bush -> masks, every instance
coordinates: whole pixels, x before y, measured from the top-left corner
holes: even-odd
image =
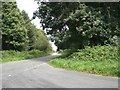
[[[54,66],[57,67],[63,68],[71,70],[84,71],[90,73],[97,74],[106,75],[115,76],[119,76],[120,74],[120,69],[119,71],[120,67],[118,70],[118,60],[119,62],[118,53],[118,48],[115,46],[111,46],[107,45],[109,46],[97,46],[90,48],[92,47],[86,47],[85,49],[79,50],[78,51],[73,53],[74,54],[70,54],[70,55],[65,57],[61,57],[54,59],[50,61],[49,60],[49,64]]]
[[[76,60],[80,60],[85,61],[85,60],[98,61],[113,60],[115,60],[113,61],[118,60],[118,47],[114,46],[107,45],[109,46],[97,46],[90,48],[92,47],[86,47],[85,49],[79,50],[77,51],[79,52],[76,52],[69,56],[68,58],[72,58]]]
[[[63,58],[68,56],[72,54],[75,50],[69,49],[64,49],[66,50],[61,50],[58,52],[62,54],[61,58],[62,56]]]
[[[0,62],[7,62],[21,60],[33,58],[36,58],[48,55],[50,55],[50,53],[49,52],[45,52],[38,50],[25,51],[21,51],[20,53],[20,51],[10,50],[6,50],[4,51],[0,51],[1,54],[2,52],[2,61]]]

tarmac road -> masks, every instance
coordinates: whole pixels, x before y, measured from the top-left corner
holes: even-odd
[[[60,56],[56,54],[57,55],[48,56],[35,59],[25,60],[21,61],[13,62],[2,64],[2,74],[0,74],[1,77],[2,75],[2,88],[118,88],[118,78],[114,77],[110,77],[95,75],[85,73],[74,71],[70,71],[62,69],[54,68],[51,66],[47,64],[47,61],[51,59]],[[1,66],[0,68],[1,70]]]

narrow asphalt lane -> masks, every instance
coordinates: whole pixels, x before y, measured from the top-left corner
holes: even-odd
[[[0,76],[2,76],[2,84],[2,88],[118,88],[118,78],[114,77],[109,77],[94,75],[80,72],[64,70],[64,69],[53,68],[53,67],[47,64],[47,61],[51,59],[60,56],[58,55],[51,55],[53,56],[48,56],[35,59],[25,60],[21,61],[13,62],[2,64],[2,74],[0,74]]]

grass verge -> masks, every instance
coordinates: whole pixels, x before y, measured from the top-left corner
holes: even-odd
[[[79,51],[75,52],[72,54],[66,57],[64,56],[65,57],[60,57],[52,60],[48,62],[51,65],[55,67],[64,68],[64,69],[73,70],[82,71],[87,72],[93,74],[97,74],[107,76],[119,76],[120,74],[120,70],[118,70],[118,51],[117,47],[113,46],[96,46],[92,48],[88,47],[86,47],[86,48],[82,50],[77,50]]]
[[[36,50],[27,51],[23,51],[19,52],[21,51],[10,50],[6,50],[4,51],[0,51],[1,55],[2,53],[2,59],[1,57],[0,63],[11,62],[12,61],[16,61],[28,59],[41,57],[44,56],[50,55],[50,53],[42,51]]]

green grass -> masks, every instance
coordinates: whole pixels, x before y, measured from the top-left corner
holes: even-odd
[[[67,55],[63,57],[63,56],[52,60],[48,62],[51,65],[55,67],[64,68],[64,69],[73,70],[79,71],[86,72],[93,74],[98,74],[108,76],[119,76],[118,72],[119,73],[120,73],[118,69],[118,51],[117,47],[113,46],[96,46],[92,48],[88,47],[84,48],[86,49],[80,50],[79,50],[68,56]]]
[[[36,58],[49,55],[49,53],[37,50],[25,51],[23,51],[19,52],[21,51],[10,50],[6,50],[4,51],[0,51],[0,52],[2,55],[2,57],[0,61],[2,63],[14,61],[24,60],[27,59]]]

